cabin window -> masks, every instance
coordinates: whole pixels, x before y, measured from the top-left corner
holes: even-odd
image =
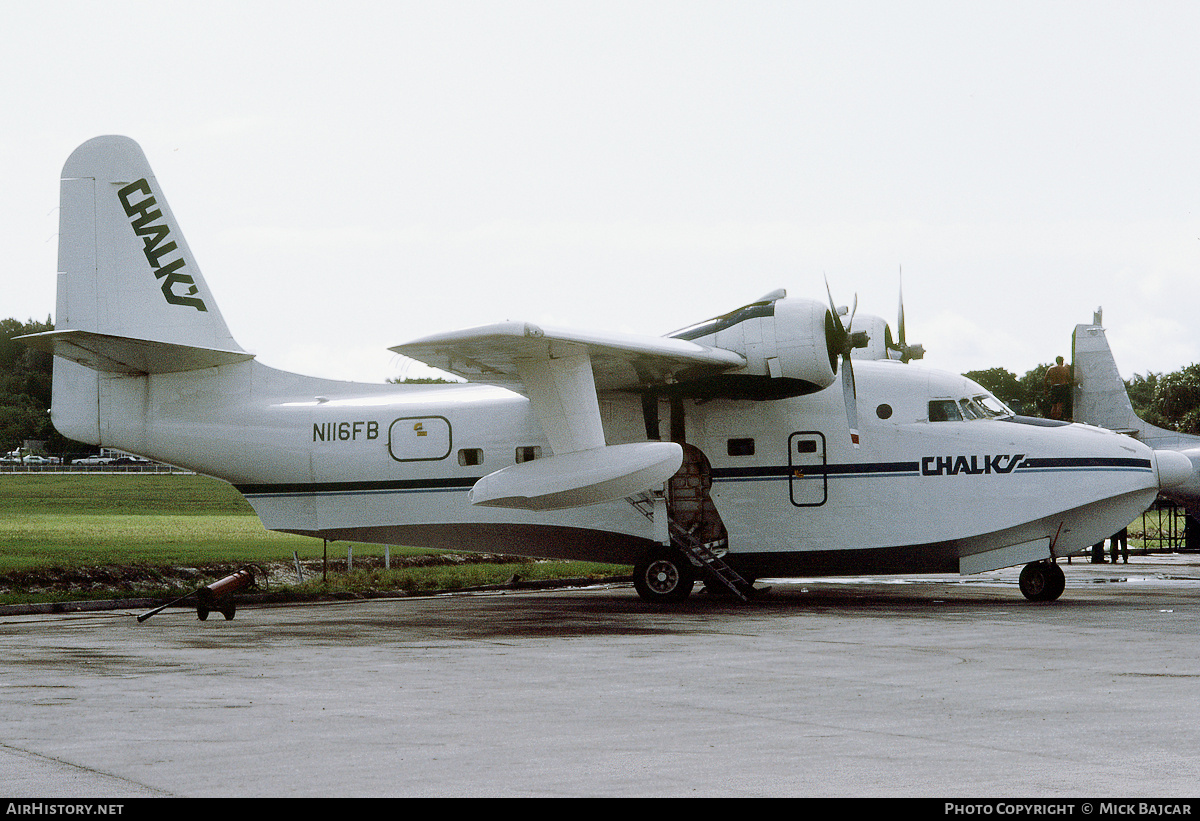
[[[755,452],[755,440],[752,438],[732,438],[727,441],[727,452],[729,456],[752,456]]]
[[[518,464],[534,460],[541,457],[541,446],[520,446],[516,448],[516,461]]]
[[[962,417],[957,404],[954,400],[935,400],[929,402],[929,420],[932,422],[955,421],[962,421]]]
[[[483,464],[483,449],[471,448],[469,449],[460,449],[458,452],[458,461],[461,466],[475,466]]]
[[[818,451],[818,444],[816,439],[802,439],[797,442],[797,452],[803,454],[816,454]]]
[[[893,410],[889,404],[884,403],[879,405],[876,410],[877,416],[882,420],[888,419],[892,416]]]

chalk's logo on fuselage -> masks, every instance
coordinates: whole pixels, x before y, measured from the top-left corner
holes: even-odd
[[[958,475],[1003,474],[1011,473],[1024,458],[1024,454],[1011,455],[1002,454],[998,455],[967,456],[963,455],[953,456],[928,456],[921,458],[921,473],[926,476]]]
[[[127,216],[132,218],[131,223],[136,235],[143,238],[144,247],[143,252],[156,277],[162,280],[161,289],[168,303],[192,307],[199,311],[207,311],[205,303],[197,295],[198,289],[192,276],[181,272],[187,262],[182,255],[164,263],[162,258],[178,250],[176,242],[170,238],[170,228],[162,219],[164,214],[156,207],[156,200],[147,181],[143,178],[118,190],[118,197]],[[180,294],[174,290],[176,285],[186,286],[186,293]],[[135,202],[130,202],[134,195],[140,193],[146,195]]]

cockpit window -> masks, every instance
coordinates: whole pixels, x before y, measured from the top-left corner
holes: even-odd
[[[975,403],[980,406],[984,413],[990,418],[1010,416],[1015,415],[1013,411],[992,395],[985,394],[974,398]]]
[[[1010,409],[993,396],[985,394],[972,397],[966,397],[955,400],[934,400],[929,402],[929,418],[931,422],[957,421],[1011,417],[1015,414]]]
[[[962,417],[957,403],[953,400],[934,400],[929,402],[929,418],[931,422],[958,421],[962,421]]]

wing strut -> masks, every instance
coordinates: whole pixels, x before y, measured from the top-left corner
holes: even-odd
[[[652,441],[609,446],[605,440],[590,355],[585,346],[574,346],[557,356],[546,346],[533,346],[514,360],[532,409],[548,439],[554,455],[501,469],[480,479],[469,492],[472,504],[534,510],[551,510],[610,502],[663,484],[679,469],[683,457],[681,445],[671,442]]]
[[[539,420],[555,454],[571,453],[605,446],[605,442],[590,356],[585,349],[581,353],[560,357],[543,356],[536,358],[524,357],[516,360],[516,365],[535,414]]]

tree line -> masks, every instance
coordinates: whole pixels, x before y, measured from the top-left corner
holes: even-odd
[[[22,335],[54,330],[49,316],[46,321],[0,319],[0,455],[16,449],[28,440],[44,441],[48,455],[63,455],[95,451],[92,447],[66,439],[54,430],[50,420],[52,356],[29,348],[14,338]],[[1200,364],[1193,364],[1172,373],[1136,375],[1125,383],[1134,409],[1142,419],[1157,426],[1186,433],[1200,434]],[[1020,414],[1049,418],[1051,400],[1043,378],[1051,363],[1044,363],[1020,376],[1000,367],[968,372],[964,375],[980,384]],[[393,382],[420,381],[397,378]]]
[[[23,323],[15,319],[0,320],[0,455],[16,449],[27,440],[45,441],[48,451],[62,453],[69,442],[53,429],[48,412],[51,400],[52,355],[42,352],[34,351],[14,338],[21,335],[46,331],[54,329],[48,317],[45,323],[29,320]],[[86,450],[86,446],[77,446]]]
[[[1200,364],[1193,364],[1172,373],[1158,374],[1150,372],[1145,375],[1136,374],[1130,379],[1124,381],[1133,409],[1141,419],[1155,426],[1190,434],[1200,434]],[[986,388],[1017,412],[1031,416],[1048,417],[1052,402],[1045,381],[1045,373],[1052,363],[1043,363],[1020,377],[1002,368],[968,372],[964,375]]]

